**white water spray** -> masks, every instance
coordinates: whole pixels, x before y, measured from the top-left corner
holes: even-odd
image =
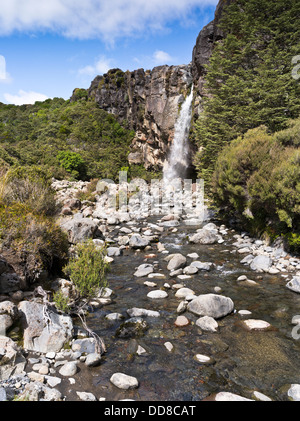
[[[165,163],[163,173],[163,179],[165,183],[169,183],[175,179],[184,178],[187,170],[189,166],[189,151],[188,138],[190,127],[192,114],[193,86],[190,94],[182,105],[180,115],[175,125],[175,131],[173,143],[171,147],[169,158],[167,162]]]

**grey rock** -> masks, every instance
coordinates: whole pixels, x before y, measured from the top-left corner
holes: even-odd
[[[149,244],[149,240],[145,238],[138,234],[134,234],[130,239],[129,244],[131,248],[136,249],[142,249],[148,246]]]
[[[88,354],[85,361],[85,365],[89,367],[94,367],[100,364],[101,360],[101,355],[98,353],[90,353],[92,354]]]
[[[8,401],[7,400],[7,396],[5,388],[1,387],[0,390],[0,402]]]
[[[67,363],[63,365],[59,371],[59,374],[65,377],[70,377],[74,376],[77,372],[78,369],[77,366],[76,362],[67,362]]]
[[[156,291],[152,291],[147,294],[147,297],[153,299],[160,299],[167,298],[168,296],[167,292],[162,290],[154,290]]]
[[[217,332],[218,328],[218,324],[215,320],[214,318],[207,316],[203,316],[196,321],[196,325],[202,329],[204,331],[213,332]]]
[[[253,401],[250,399],[248,399],[238,395],[228,392],[219,392],[215,397],[215,401],[230,401],[228,402],[237,401]]]
[[[154,268],[153,265],[149,264],[143,264],[139,266],[137,270],[134,274],[135,277],[145,277],[154,272]]]
[[[254,258],[250,266],[251,269],[260,272],[268,272],[270,268],[272,265],[272,259],[268,256],[263,255],[259,255]]]
[[[127,312],[128,313],[130,317],[160,317],[160,313],[158,311],[154,311],[141,308],[131,308],[133,309],[128,309]]]
[[[204,228],[199,230],[198,230],[195,234],[189,237],[189,241],[192,243],[198,244],[209,245],[217,243],[221,238],[221,237],[216,230]]]
[[[254,257],[252,254],[247,255],[245,258],[244,257],[241,261],[241,263],[247,265],[251,263],[253,261]]]
[[[88,239],[92,239],[97,237],[101,237],[101,233],[98,229],[98,221],[90,218],[85,218],[80,214],[76,214],[73,218],[67,221],[62,221],[61,225],[61,229],[68,234],[68,238],[70,243],[74,244],[82,242]]]
[[[110,257],[117,257],[121,255],[121,250],[117,247],[108,247],[107,250],[107,256]]]
[[[196,266],[191,266],[193,265],[189,266],[188,266],[184,268],[183,273],[187,275],[192,275],[198,273],[198,269],[199,270]]]
[[[183,267],[186,263],[186,257],[181,254],[177,253],[179,254],[174,254],[169,261],[167,268],[168,270],[172,272],[177,270]]]
[[[229,314],[233,311],[234,307],[233,301],[229,298],[221,295],[211,294],[204,294],[206,295],[201,295],[197,297],[188,304],[187,310],[199,316],[209,316],[215,318],[213,319],[218,319],[223,317]]]
[[[5,336],[0,336],[0,347],[2,356],[1,360],[0,369],[0,381],[4,381],[8,379],[13,375],[21,374],[25,367],[26,363],[26,359],[22,354],[21,350],[13,340]]]
[[[300,293],[300,276],[294,276],[291,281],[289,281],[286,285],[287,288],[293,291],[293,292]]]
[[[96,353],[97,348],[97,344],[95,339],[93,338],[85,338],[83,339],[78,339],[73,342],[72,347],[72,351],[76,352],[77,351],[81,352],[83,354],[91,354]]]
[[[289,389],[288,392],[288,396],[294,401],[300,401],[300,385],[298,384],[292,384]]]
[[[59,352],[72,337],[73,331],[73,325],[71,317],[49,311],[50,320],[49,324],[45,319],[43,311],[43,305],[35,302],[24,301],[19,304],[19,309],[21,313],[21,318],[24,330],[24,348],[32,351],[44,353],[53,352]]]
[[[126,390],[130,389],[134,389],[138,387],[140,385],[139,384],[138,380],[134,377],[121,373],[114,373],[110,379],[111,383],[120,389]]]
[[[50,376],[46,375],[45,378],[47,382],[47,384],[51,387],[55,387],[60,384],[62,380],[58,377]]]
[[[195,261],[191,263],[192,268],[193,267],[195,267],[199,270],[208,271],[210,271],[213,266],[214,266],[213,263],[207,262],[206,262]]]
[[[80,400],[85,401],[97,401],[96,397],[91,393],[83,392],[76,392],[76,393]]]

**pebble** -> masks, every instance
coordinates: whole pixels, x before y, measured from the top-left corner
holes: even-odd
[[[178,327],[184,327],[190,324],[189,318],[188,320],[187,317],[183,316],[178,316],[175,322],[175,325]]]
[[[215,397],[215,401],[253,401],[250,399],[248,399],[238,395],[228,392],[219,392]]]
[[[194,291],[188,288],[180,288],[180,290],[179,288],[175,294],[176,297],[179,298],[184,298],[189,295],[194,295],[195,293]]]
[[[196,325],[202,329],[202,330],[210,332],[217,332],[218,328],[218,324],[214,318],[207,316],[203,316],[196,321]]]
[[[172,343],[168,342],[165,342],[164,345],[166,349],[170,352],[172,352],[174,349],[174,345],[173,347]]]
[[[152,291],[147,294],[147,297],[153,299],[160,299],[167,298],[168,296],[167,292],[166,292],[162,290],[154,290],[156,291]]]
[[[110,379],[111,383],[120,389],[126,390],[131,389],[138,388],[139,384],[138,380],[134,377],[123,373],[116,373],[112,375]]]
[[[45,376],[45,378],[47,382],[47,384],[51,387],[55,387],[60,384],[62,380],[60,378],[51,376]]]
[[[80,400],[85,401],[97,401],[96,397],[91,393],[83,392],[76,392],[76,393]]]
[[[196,354],[195,357],[196,360],[201,363],[210,363],[212,361],[210,357],[205,355],[200,354]]]
[[[243,316],[251,315],[253,313],[251,311],[245,310],[239,310],[238,313],[239,314]]]
[[[77,364],[74,362],[67,362],[67,363],[63,365],[59,371],[59,374],[66,377],[70,377],[74,376],[77,372]]]
[[[155,287],[158,285],[156,283],[148,281],[145,281],[144,284],[146,286],[151,287]]]
[[[268,322],[261,320],[249,319],[243,321],[244,325],[250,330],[263,330],[267,329],[271,326]]]
[[[254,391],[253,394],[256,399],[260,401],[272,401],[272,399],[271,399],[267,396],[257,391]]]
[[[101,359],[101,355],[98,353],[92,353],[88,354],[85,360],[85,365],[89,367],[94,367],[100,364]]]

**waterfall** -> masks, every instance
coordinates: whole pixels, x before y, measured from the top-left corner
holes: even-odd
[[[189,166],[189,150],[188,137],[190,128],[192,113],[193,87],[192,86],[191,92],[182,105],[179,117],[175,125],[175,131],[173,143],[171,147],[170,154],[168,159],[164,166],[163,173],[163,180],[167,183],[179,178],[184,178],[186,174],[187,170]]]

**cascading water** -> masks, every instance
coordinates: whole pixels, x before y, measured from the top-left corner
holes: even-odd
[[[189,160],[189,151],[188,138],[190,127],[192,115],[193,86],[191,92],[182,105],[180,115],[175,125],[175,131],[173,143],[171,147],[169,158],[164,167],[163,174],[163,179],[165,183],[169,183],[175,179],[184,178],[190,163]]]

